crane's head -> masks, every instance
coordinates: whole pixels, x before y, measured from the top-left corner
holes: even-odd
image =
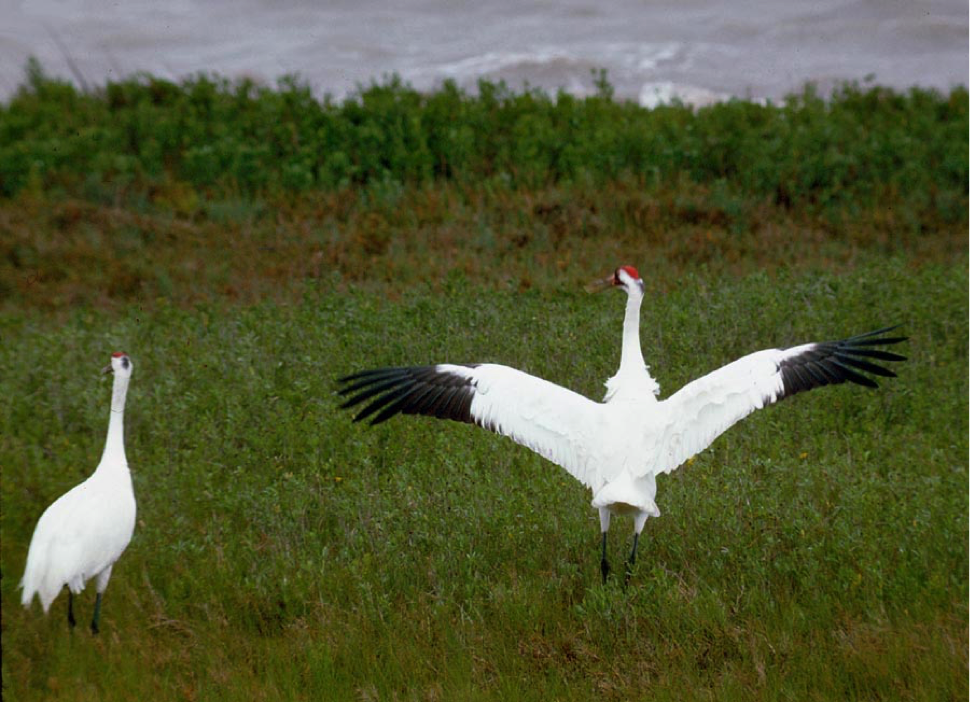
[[[627,265],[617,268],[612,275],[605,278],[594,281],[586,286],[586,290],[590,292],[595,292],[611,288],[618,288],[624,290],[629,295],[635,294],[642,295],[644,290],[644,284],[636,268]]]
[[[119,376],[130,377],[132,370],[132,362],[126,353],[122,352],[114,352],[112,356],[110,364],[104,367],[103,372],[105,374],[113,373]]]

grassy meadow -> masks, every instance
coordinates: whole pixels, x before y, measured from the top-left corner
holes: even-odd
[[[962,699],[968,697],[968,421],[967,94],[849,87],[825,99],[808,90],[775,107],[737,101],[695,111],[679,105],[650,111],[613,100],[605,79],[599,95],[581,101],[483,84],[474,96],[450,86],[423,96],[396,82],[368,87],[345,104],[316,99],[293,78],[273,88],[200,77],[176,84],[144,76],[82,94],[31,65],[23,90],[0,109],[0,578],[4,699]],[[805,393],[751,416],[657,486],[661,517],[647,521],[630,585],[599,579],[599,523],[588,493],[565,472],[499,436],[454,423],[405,416],[371,429],[337,407],[336,377],[380,365],[491,361],[512,365],[597,398],[618,364],[623,295],[583,293],[582,284],[623,264],[637,265],[648,287],[642,318],[643,353],[666,394],[749,351],[844,336],[902,322],[908,359],[876,391],[843,386]],[[20,608],[18,585],[32,531],[44,507],[92,472],[104,447],[110,382],[98,373],[114,350],[128,351],[135,366],[126,410],[126,445],[138,502],[138,525],[105,595],[101,636],[89,634],[94,584],[75,602],[79,627],[69,633],[63,594],[48,613]],[[610,559],[619,567],[630,548],[631,523],[615,518],[610,534]]]

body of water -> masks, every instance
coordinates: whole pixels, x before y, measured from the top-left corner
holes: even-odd
[[[595,90],[593,70],[604,68],[618,95],[649,105],[675,97],[697,104],[729,96],[776,100],[812,81],[824,92],[842,80],[872,81],[901,89],[914,85],[945,89],[968,82],[968,4],[966,0],[747,0],[608,1],[582,0],[415,0],[404,2],[281,0],[125,0],[32,0],[8,4],[0,19],[0,98],[8,98],[23,80],[27,56],[37,56],[49,73],[94,86],[141,70],[174,80],[203,70],[231,77],[247,76],[270,83],[283,74],[297,73],[319,93],[341,98],[359,86],[394,72],[418,89],[429,89],[449,78],[470,88],[482,77],[585,95]]]

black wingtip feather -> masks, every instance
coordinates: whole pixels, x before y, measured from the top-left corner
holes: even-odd
[[[881,338],[861,340],[852,343],[852,346],[871,346],[895,344],[908,341],[909,337],[902,337]]]
[[[345,385],[337,393],[342,396],[354,394],[339,406],[344,410],[367,401],[371,401],[353,418],[355,423],[370,418],[370,425],[380,424],[397,414],[422,414],[464,422],[475,422],[471,415],[471,405],[475,390],[473,379],[453,371],[441,370],[436,366],[418,367],[394,367],[361,371],[339,378],[337,382]],[[475,365],[465,365],[471,368]]]
[[[844,353],[836,353],[835,358],[843,364],[849,365],[872,374],[885,377],[896,377],[896,374],[890,370],[873,363],[860,359],[854,357]]]
[[[854,343],[860,340],[877,336],[897,329],[901,327],[903,323],[897,323],[899,324],[892,325],[875,330],[850,337],[842,341],[846,343]]]
[[[861,372],[887,378],[895,378],[897,373],[871,361],[892,362],[906,361],[906,356],[883,350],[869,348],[873,346],[896,344],[909,340],[906,336],[886,337],[881,336],[901,326],[893,325],[838,341],[818,343],[800,353],[781,362],[780,366],[783,388],[780,398],[820,386],[850,382],[869,388],[878,388],[878,383]]]

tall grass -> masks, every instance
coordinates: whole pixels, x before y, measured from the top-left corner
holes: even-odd
[[[335,376],[366,366],[447,361],[504,361],[596,397],[616,364],[622,302],[551,284],[519,293],[452,279],[444,295],[415,286],[397,303],[381,292],[308,290],[299,304],[160,306],[152,310],[80,308],[62,321],[8,317],[0,357],[2,500],[3,682],[7,698],[701,698],[965,698],[967,691],[967,279],[965,266],[911,267],[901,260],[862,264],[850,275],[798,271],[708,280],[691,276],[650,303],[644,313],[644,351],[666,392],[749,350],[863,331],[888,322],[905,323],[910,360],[876,392],[838,386],[798,397],[745,420],[684,468],[660,481],[661,518],[649,521],[630,588],[598,583],[598,525],[585,491],[566,474],[503,438],[451,423],[408,417],[375,429],[352,424],[333,396]],[[48,618],[18,608],[16,584],[34,522],[49,502],[92,470],[103,440],[108,387],[96,377],[104,354],[126,349],[135,362],[126,435],[140,511],[134,540],[117,567],[105,604],[103,638],[67,632],[61,598]],[[609,545],[616,560],[629,548],[628,524],[617,520]]]

